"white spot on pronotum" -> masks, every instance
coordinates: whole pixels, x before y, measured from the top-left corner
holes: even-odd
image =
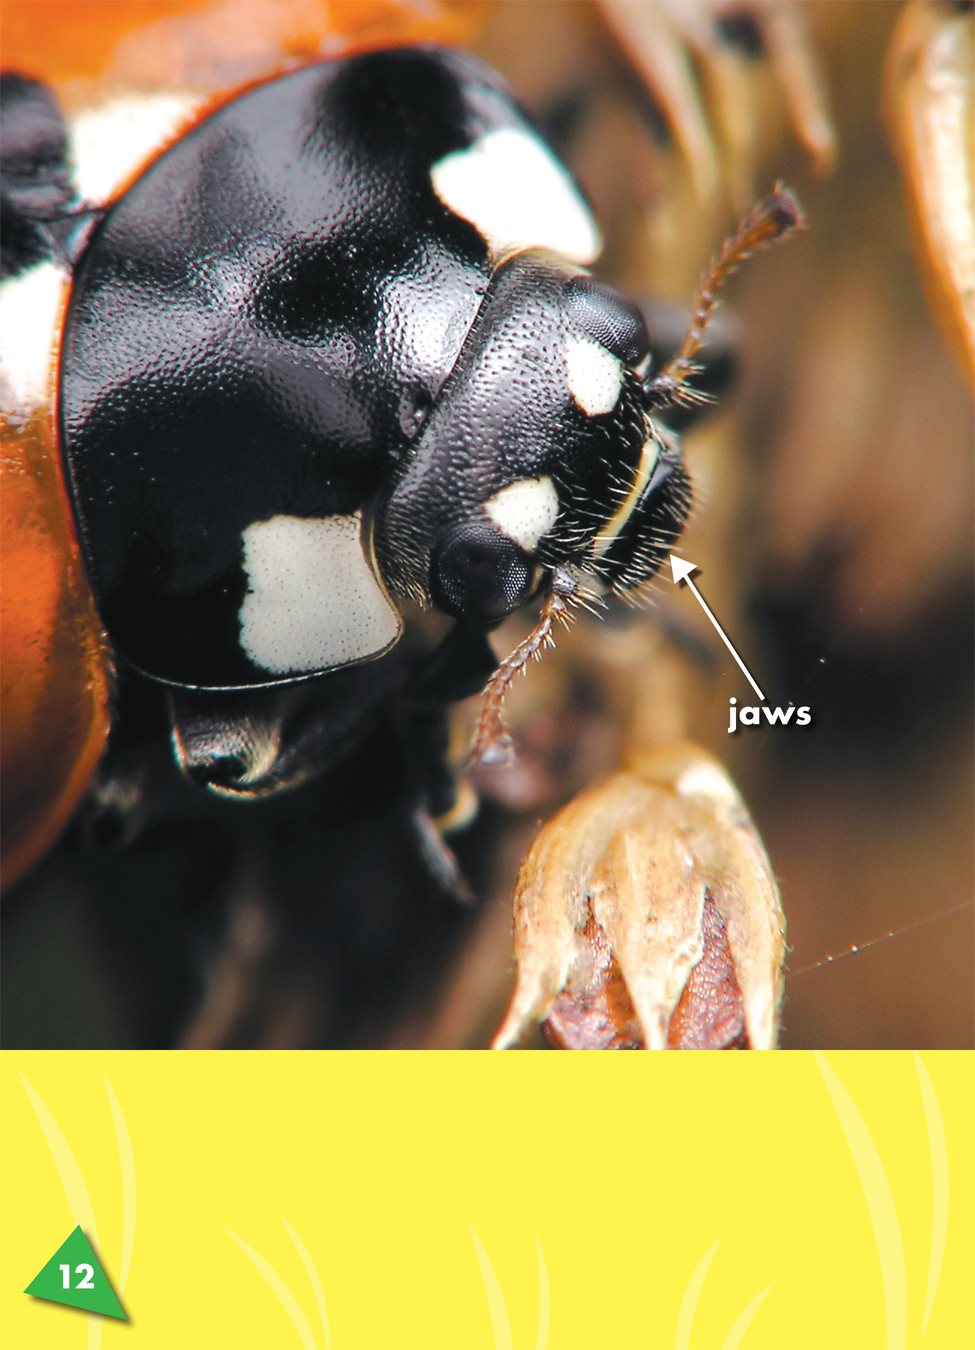
[[[584,202],[565,169],[541,141],[528,132],[509,128],[492,131],[470,146],[447,155],[433,166],[430,176],[439,199],[456,214],[471,223],[485,239],[495,258],[510,249],[535,247],[549,249],[579,264],[594,262],[602,247],[599,232]]]
[[[152,95],[120,97],[78,115],[70,125],[70,148],[76,181],[81,197],[97,205],[112,198],[162,147],[175,138],[197,109],[200,101],[187,95],[157,93]]]
[[[4,281],[0,287],[0,412],[15,422],[25,420],[35,408],[48,406],[53,372],[53,355],[60,324],[61,310],[69,282],[67,272],[50,262],[40,262],[20,275]]]
[[[559,509],[558,495],[551,477],[545,476],[539,478],[517,480],[499,491],[484,504],[486,514],[506,537],[528,553],[534,553],[540,541],[555,525]]]
[[[616,406],[622,385],[622,366],[619,360],[603,346],[587,337],[575,337],[567,342],[565,354],[567,380],[573,399],[582,410],[591,416],[608,413]]]
[[[389,648],[400,635],[402,623],[376,576],[363,546],[360,513],[312,519],[281,515],[252,524],[243,533],[243,565],[250,585],[239,614],[241,647],[254,665],[270,673],[283,675],[331,669],[375,658]]]

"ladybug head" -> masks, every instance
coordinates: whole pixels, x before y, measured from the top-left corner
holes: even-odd
[[[689,509],[690,490],[675,437],[650,419],[646,381],[650,359],[648,334],[640,311],[610,288],[549,255],[522,252],[498,267],[456,365],[424,422],[414,448],[377,511],[375,548],[390,588],[469,623],[491,626],[557,579],[564,593],[588,585],[623,593],[635,591],[656,572],[681,529]]]

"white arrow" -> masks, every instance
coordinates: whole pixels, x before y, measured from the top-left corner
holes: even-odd
[[[761,701],[765,701],[766,697],[740,657],[715,616],[698,590],[690,575],[694,571],[699,570],[696,564],[678,558],[671,553],[670,560],[674,583],[686,582],[721,638]]]

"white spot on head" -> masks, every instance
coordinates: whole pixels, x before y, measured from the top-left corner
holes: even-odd
[[[20,275],[4,281],[0,287],[0,411],[13,421],[23,421],[37,408],[47,406],[52,392],[54,351],[60,326],[61,313],[69,282],[68,273],[51,262],[40,262]]]
[[[191,118],[199,105],[199,100],[186,94],[158,94],[116,98],[97,108],[81,113],[73,120],[70,130],[70,146],[76,181],[81,197],[99,205],[112,198],[136,173],[168,144]]]
[[[527,553],[534,554],[542,538],[554,527],[559,511],[558,495],[551,477],[545,476],[539,478],[518,480],[503,488],[485,503],[484,510],[487,515],[504,535]]]
[[[312,520],[282,515],[252,524],[243,532],[244,566],[250,584],[239,614],[241,647],[253,664],[272,674],[284,675],[332,669],[376,658],[396,642],[403,624],[372,569],[363,547],[360,512]]]
[[[619,360],[602,345],[587,337],[577,337],[568,340],[565,353],[567,382],[574,401],[587,415],[594,416],[611,412],[616,405],[622,386],[622,366]]]
[[[593,262],[601,250],[601,240],[598,229],[566,170],[539,139],[526,130],[509,128],[492,131],[467,148],[450,153],[432,167],[431,178],[438,197],[452,211],[475,226],[496,258],[511,249],[537,247],[551,250],[581,265]]]

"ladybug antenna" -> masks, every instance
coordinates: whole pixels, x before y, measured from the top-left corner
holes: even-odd
[[[695,359],[703,343],[707,327],[718,304],[721,289],[743,261],[805,226],[804,216],[795,195],[780,180],[769,195],[756,204],[731,236],[727,238],[702,281],[693,309],[691,323],[681,348],[645,386],[650,407],[658,407],[676,403],[691,406],[711,402],[709,395],[693,388],[689,382],[701,370]]]
[[[469,759],[475,764],[498,765],[509,763],[513,758],[513,744],[503,719],[503,706],[509,688],[516,675],[525,670],[530,659],[538,659],[544,650],[555,646],[554,626],[557,621],[567,628],[570,616],[570,606],[579,591],[579,582],[572,572],[564,568],[555,568],[551,575],[551,582],[537,622],[525,639],[500,663],[483,691],[480,711],[472,740]]]

